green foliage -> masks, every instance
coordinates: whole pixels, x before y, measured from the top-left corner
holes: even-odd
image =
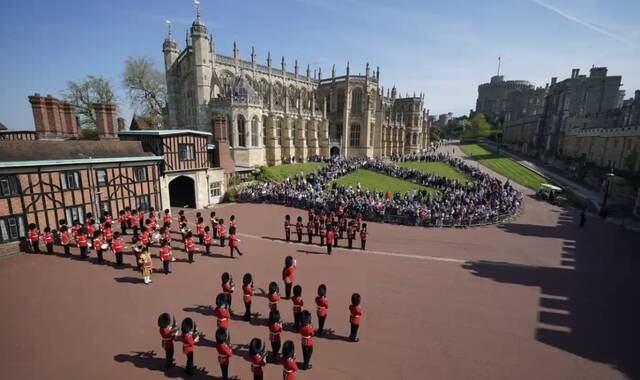
[[[153,60],[147,57],[129,57],[125,62],[125,67],[123,75],[123,86],[126,91],[132,107],[143,116],[146,118],[150,125],[157,127],[162,124],[162,118],[163,110],[166,105],[167,91],[164,71],[157,68]]]
[[[491,136],[494,130],[494,126],[488,122],[486,117],[483,113],[478,113],[471,119],[470,126],[464,130],[463,137],[469,139],[481,137],[487,137]]]
[[[416,170],[427,173],[431,173],[443,177],[456,180],[459,182],[464,183],[470,180],[465,176],[465,175],[457,171],[452,167],[444,163],[438,162],[414,162],[404,162],[399,164],[399,166]]]
[[[535,191],[539,189],[541,184],[550,182],[544,177],[543,177],[513,160],[509,158],[497,155],[475,144],[469,145],[461,145],[460,147],[465,154],[476,161],[497,173],[502,175],[510,180]]]
[[[342,186],[351,186],[355,189],[359,182],[363,189],[374,191],[385,192],[389,191],[393,193],[397,192],[404,193],[415,189],[422,190],[427,190],[431,192],[435,192],[435,189],[430,188],[392,177],[369,170],[358,170],[337,180],[335,183]]]
[[[93,103],[111,103],[117,106],[117,99],[114,92],[113,87],[110,81],[102,77],[90,75],[78,82],[72,81],[67,81],[67,88],[63,93],[63,98],[75,106],[79,119],[79,127],[96,128],[96,123],[95,113],[93,107]]]
[[[323,167],[326,164],[315,162],[306,162],[308,163],[292,164],[286,164],[268,167],[265,166],[261,167],[259,172],[256,177],[256,180],[263,182],[280,182],[284,180],[288,177],[294,178],[298,173],[303,172],[305,176],[306,176]]]
[[[83,127],[79,129],[79,138],[83,140],[98,140],[98,134],[96,128],[87,127]]]
[[[430,128],[429,133],[430,136],[429,137],[430,141],[435,142],[440,141],[443,134],[443,133],[439,127],[435,127],[435,126]]]
[[[234,187],[230,187],[225,193],[223,196],[222,201],[224,203],[234,202],[236,199],[237,189]]]

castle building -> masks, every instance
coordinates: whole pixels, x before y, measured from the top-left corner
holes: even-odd
[[[533,85],[527,81],[523,80],[511,80],[505,81],[503,75],[497,75],[492,77],[489,83],[484,83],[478,86],[478,95],[475,112],[487,114],[502,118],[506,114],[508,107],[508,101],[509,95],[515,92],[523,90],[530,90],[535,89]]]
[[[424,94],[400,97],[395,87],[385,95],[380,83],[380,72],[377,68],[374,73],[367,63],[364,75],[353,75],[347,63],[345,75],[337,76],[334,65],[330,76],[323,79],[321,69],[312,73],[309,65],[302,71],[297,61],[293,61],[293,70],[288,69],[284,56],[276,68],[269,52],[265,65],[258,63],[253,47],[249,60],[240,59],[238,46],[234,43],[232,56],[217,54],[213,37],[202,22],[198,8],[196,18],[186,36],[184,47],[181,51],[170,30],[163,47],[168,97],[166,124],[170,129],[189,129],[212,133],[212,121],[215,115],[223,115],[227,121],[226,136],[235,166],[239,170],[294,161],[303,162],[314,155],[368,156],[368,157],[416,152],[427,146],[429,122],[425,108]]]

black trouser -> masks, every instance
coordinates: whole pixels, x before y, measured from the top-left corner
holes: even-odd
[[[187,354],[186,372],[188,374],[193,374],[194,372],[194,353],[192,352],[188,353]]]
[[[320,238],[320,244],[321,246],[325,244],[324,243],[325,237],[321,235]]]
[[[294,327],[296,332],[298,331],[301,326],[301,312],[295,312],[294,310],[293,314],[294,318]]]
[[[206,254],[209,255],[210,253],[210,246],[212,245],[208,244],[205,247]]]
[[[319,336],[323,334],[324,326],[326,318],[326,316],[319,316],[318,319],[319,323],[319,327],[317,332]]]
[[[231,312],[232,297],[231,293],[225,293],[225,295],[227,303],[228,308]]]
[[[292,284],[290,283],[285,283],[285,297],[286,299],[290,299],[291,294]]]
[[[311,244],[312,244],[312,240],[313,236],[311,232],[308,235],[308,243]]]
[[[352,247],[353,239],[349,238],[348,241],[348,248],[351,249],[352,249]]]
[[[169,272],[169,268],[170,260],[167,260],[162,262],[163,264],[163,269],[165,274],[168,274]]]
[[[271,342],[272,352],[274,356],[274,361],[276,361],[278,354],[279,356],[279,351],[281,346],[281,342],[273,342],[273,341]]]
[[[310,364],[311,357],[313,352],[313,346],[302,346],[303,356],[303,368],[308,369]]]
[[[290,231],[285,231],[286,239],[286,241],[290,241]]]
[[[225,236],[221,236],[220,239],[220,247],[224,247],[225,245]]]
[[[222,374],[222,379],[224,380],[228,380],[228,370],[229,364],[224,364],[220,363],[220,366]]]
[[[46,246],[47,253],[52,254],[53,252],[53,243],[47,243]]]
[[[122,265],[123,263],[123,253],[121,252],[117,252],[116,254],[115,252],[116,260],[117,265]]]
[[[319,226],[314,226],[314,231],[315,235],[318,235],[319,233]]]
[[[338,245],[338,238],[337,235],[334,239],[333,244],[334,247],[337,247]]]
[[[327,251],[328,255],[331,255],[332,253],[332,247],[334,247],[330,244],[327,244]]]
[[[263,380],[263,374],[255,374],[254,372],[253,377],[253,379],[256,380]]]
[[[199,240],[199,244],[202,245],[204,244],[204,235],[198,235]]]
[[[349,339],[352,341],[355,341],[357,337],[357,333],[358,331],[359,325],[353,324],[352,322],[351,327],[350,335]]]
[[[251,317],[251,302],[245,302],[245,311],[244,318],[243,316],[244,321],[250,321]]]
[[[217,238],[217,225],[213,226],[212,224],[212,228],[213,238]]]
[[[96,250],[97,256],[99,261],[104,261],[103,257],[103,253],[102,250]]]
[[[138,224],[140,229],[142,229],[144,226],[144,220],[139,220],[139,223]]]
[[[299,242],[303,241],[302,240],[302,232],[297,232],[298,243]]]
[[[344,235],[342,234],[344,234],[344,230],[342,229],[340,229],[339,234],[339,238],[342,239]]]
[[[127,225],[126,223],[122,223],[120,224],[121,230],[121,234],[123,235],[127,235]]]
[[[38,253],[40,252],[39,247],[39,242],[37,241],[33,242],[32,240],[31,244],[32,252],[34,253]]]
[[[361,239],[361,250],[365,250],[366,242],[366,240]]]
[[[172,367],[173,365],[174,348],[172,346],[171,348],[165,349],[166,355],[165,366],[168,367]]]
[[[234,251],[238,253],[238,255],[242,255],[243,254],[239,251],[238,247],[234,247],[230,246],[230,256],[233,257],[234,257]]]
[[[70,247],[67,243],[67,245],[63,245],[65,255],[70,255]]]
[[[194,261],[193,258],[194,253],[191,251],[189,252],[188,253],[188,259],[189,263],[192,263]]]
[[[88,247],[86,246],[81,246],[80,249],[81,257],[85,258],[87,257],[87,253]]]
[[[134,224],[132,228],[133,230],[133,236],[138,236],[138,225],[136,224]]]

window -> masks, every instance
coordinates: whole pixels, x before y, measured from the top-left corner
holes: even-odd
[[[337,97],[337,112],[342,112],[343,108],[344,108],[345,96],[344,90],[340,90]]]
[[[61,173],[61,185],[62,189],[77,189],[81,187],[80,179],[80,175],[78,171],[65,171]]]
[[[20,193],[20,189],[19,182],[17,176],[13,175],[6,176],[0,176],[0,197],[7,197],[21,194]]]
[[[267,118],[265,117],[263,117],[262,129],[263,145],[264,146],[268,145],[267,144],[267,133],[266,129],[267,123]]]
[[[67,221],[72,222],[76,220],[81,221],[81,223],[84,219],[84,209],[80,206],[72,206],[74,207],[69,207],[65,208],[65,213]]]
[[[360,125],[358,124],[353,124],[351,125],[350,138],[350,146],[355,147],[359,147],[360,145]]]
[[[258,120],[255,116],[252,120],[251,125],[251,144],[254,148],[258,146]]]
[[[245,135],[246,131],[245,120],[243,116],[239,115],[237,120],[238,140],[238,146],[245,147],[246,145],[246,137]]]
[[[142,195],[144,196],[140,196],[136,197],[136,200],[137,210],[145,212],[149,211],[150,207],[150,197],[147,195]]]
[[[228,137],[228,141],[230,146],[234,146],[233,131],[232,119],[229,114],[227,117],[228,126],[227,131]]]
[[[217,197],[221,195],[221,182],[213,182],[211,183],[210,184],[210,196],[213,197]]]
[[[26,236],[25,229],[25,223],[23,215],[13,215],[9,216],[0,218],[0,243],[2,243],[17,240],[21,237]]]
[[[195,159],[195,149],[194,144],[179,144],[178,147],[179,159],[185,161],[190,161]]]
[[[96,181],[98,185],[103,186],[107,185],[107,174],[106,170],[96,170]]]
[[[362,91],[359,89],[355,89],[352,94],[352,102],[351,106],[353,114],[358,115],[362,113]]]
[[[283,119],[279,118],[276,123],[276,132],[277,136],[276,136],[279,143],[281,145],[283,144],[282,135]]]
[[[101,212],[102,215],[106,215],[106,214],[111,212],[111,206],[110,201],[100,201],[99,204]]]
[[[142,182],[147,180],[147,168],[143,166],[138,166],[140,167],[135,167],[133,168],[133,172],[134,182]]]

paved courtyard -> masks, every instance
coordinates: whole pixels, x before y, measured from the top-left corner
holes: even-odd
[[[90,261],[56,255],[19,255],[0,260],[0,302],[3,312],[0,325],[4,337],[0,352],[3,379],[110,379],[119,378],[154,379],[183,377],[185,358],[177,344],[177,367],[165,372],[156,319],[161,312],[171,312],[179,320],[190,315],[207,335],[195,352],[196,379],[221,377],[213,341],[215,319],[209,307],[220,290],[220,274],[228,270],[239,283],[244,272],[252,272],[259,295],[272,280],[279,281],[285,255],[293,255],[298,261],[297,282],[302,285],[305,304],[312,310],[317,285],[327,283],[330,308],[326,325],[333,333],[315,340],[312,370],[298,372],[299,379],[591,379],[640,378],[640,364],[637,359],[639,286],[637,279],[640,236],[590,217],[584,230],[577,227],[577,214],[527,197],[525,211],[511,223],[465,230],[416,228],[371,223],[368,251],[337,249],[329,258],[319,246],[283,242],[282,222],[285,214],[306,215],[303,211],[270,205],[232,205],[215,208],[226,221],[232,213],[237,216],[243,257],[235,260],[228,259],[228,248],[215,248],[216,257],[197,256],[195,264],[186,263],[186,254],[176,248],[172,275],[154,274],[152,285],[145,286],[131,267],[120,269]],[[267,300],[263,295],[255,297],[253,311],[259,313],[251,324],[234,317],[229,326],[236,356],[231,360],[230,373],[241,379],[251,379],[249,363],[242,358],[252,337],[267,338]],[[346,342],[350,293],[361,292],[364,312],[359,343]],[[292,323],[291,306],[285,299],[279,304],[285,323]],[[267,365],[265,379],[281,378],[281,366]],[[298,360],[302,360],[299,336],[287,331],[283,337],[295,341]],[[242,312],[240,297],[235,295],[234,310]],[[124,259],[132,265],[132,255]]]

